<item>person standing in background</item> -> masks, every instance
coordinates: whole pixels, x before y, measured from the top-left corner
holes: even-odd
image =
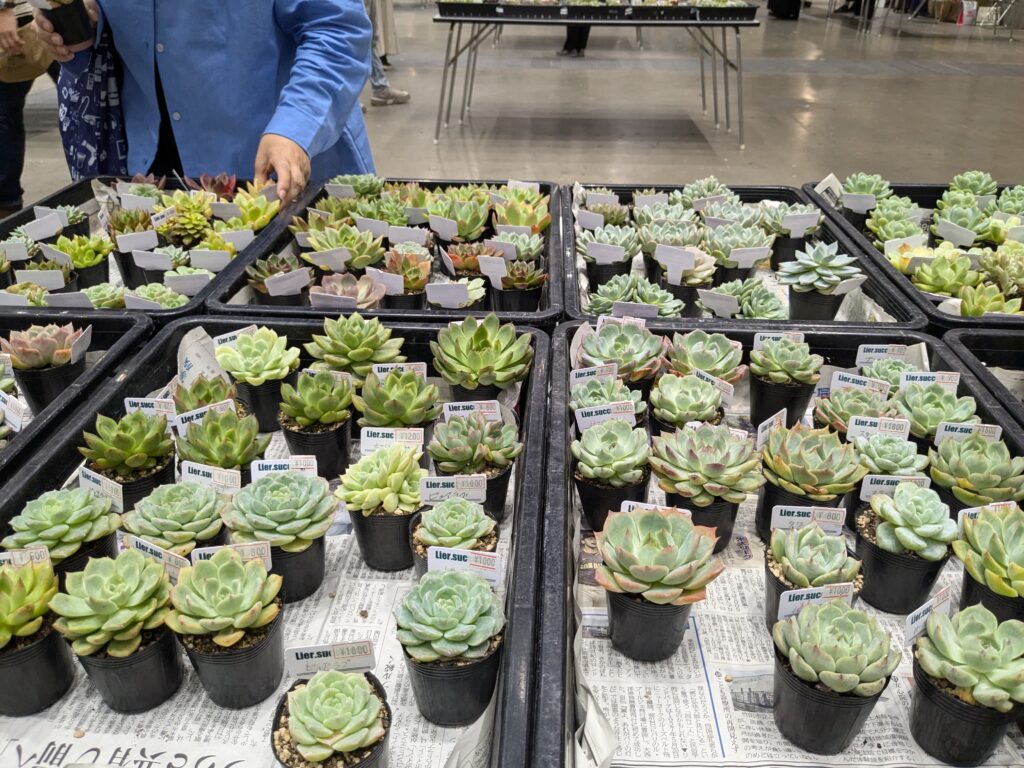
[[[388,56],[399,54],[398,37],[394,14],[394,0],[373,0],[373,8],[371,12],[371,19],[374,29],[374,49],[380,57],[385,69],[389,69],[391,65]]]
[[[372,90],[371,106],[386,106],[410,102],[411,96],[409,92],[392,87],[385,71],[385,61],[388,51],[397,52],[397,35],[394,30],[392,9],[387,9],[385,4],[391,0],[366,0],[368,12],[374,32],[374,42],[372,46],[372,55],[370,81]],[[385,18],[391,18],[391,31],[389,36]],[[393,44],[389,45],[388,39],[394,40]]]
[[[561,56],[565,56],[584,57],[591,29],[590,25],[570,25],[566,27],[566,39],[561,50],[556,53]]]

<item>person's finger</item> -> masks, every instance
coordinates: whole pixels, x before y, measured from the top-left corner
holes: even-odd
[[[291,165],[288,161],[279,162],[275,170],[278,178],[277,183],[277,193],[282,202],[282,205],[286,205],[292,198],[291,190],[293,175]]]
[[[37,30],[43,33],[54,33],[54,27],[50,21],[38,11],[34,11],[34,19]],[[41,39],[44,36],[40,35]]]
[[[16,54],[21,52],[23,46],[19,36],[15,33],[2,33],[0,36],[0,49],[9,54]]]
[[[94,24],[98,23],[99,17],[99,12],[97,4],[91,0],[86,0],[85,5],[89,18]]]
[[[254,180],[256,185],[261,188],[266,185],[270,169],[266,150],[261,145],[258,150],[255,161],[254,172]]]

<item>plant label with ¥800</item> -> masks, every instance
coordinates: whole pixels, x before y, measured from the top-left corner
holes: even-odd
[[[753,350],[758,351],[764,348],[765,341],[776,341],[783,338],[787,338],[798,343],[802,343],[805,339],[803,332],[782,331],[784,332],[759,332],[755,334],[753,342]]]
[[[188,559],[164,549],[138,537],[130,534],[124,536],[122,544],[124,549],[133,549],[162,564],[172,585],[177,584],[181,569],[193,565]]]
[[[910,421],[900,418],[878,417],[855,415],[850,417],[846,434],[846,441],[851,442],[858,437],[865,437],[875,434],[881,434],[893,436],[905,440],[909,440],[910,434]]]
[[[479,401],[447,402],[443,404],[443,415],[446,423],[454,416],[464,416],[475,413],[480,413],[485,417],[486,421],[499,423],[503,421],[499,402],[495,400]]]
[[[936,383],[940,385],[946,390],[955,394],[959,384],[960,376],[960,372],[945,371],[933,372],[905,371],[900,374],[900,379],[899,388],[903,389],[909,384],[920,384],[925,385]]]
[[[13,566],[18,567],[32,563],[35,564],[49,564],[50,560],[48,548],[43,545],[34,545],[23,549],[16,549],[0,552],[0,564],[10,564]]]
[[[83,466],[79,471],[78,479],[80,488],[85,488],[97,496],[110,499],[113,511],[120,513],[124,512],[123,495],[122,485]]]
[[[629,500],[623,500],[620,506],[620,512],[630,512],[636,509],[657,511],[660,510],[672,510],[683,514],[688,517],[692,517],[692,510],[676,507]]]
[[[875,495],[881,494],[891,496],[895,493],[896,488],[902,483],[906,482],[926,488],[931,486],[931,478],[927,476],[899,476],[877,475],[866,475],[862,481],[860,495],[861,501],[868,501]]]
[[[367,456],[381,449],[397,444],[422,450],[424,443],[424,430],[420,428],[397,428],[363,427],[360,433],[360,456]]]
[[[309,455],[292,455],[287,458],[270,460],[264,459],[252,462],[252,481],[254,482],[266,475],[277,472],[293,472],[307,475],[313,477],[317,477],[317,461],[315,456]]]
[[[503,581],[503,570],[501,566],[501,557],[496,553],[432,546],[427,548],[427,572],[438,571],[456,571],[473,572],[480,576],[493,586],[500,586]]]
[[[964,524],[964,520],[968,518],[972,519],[976,519],[982,510],[986,508],[1003,512],[1017,508],[1017,504],[1012,501],[1004,501],[1002,502],[994,502],[984,507],[978,507],[966,508],[959,510],[957,518],[958,525],[959,537],[963,539]]]
[[[624,421],[634,427],[636,423],[635,412],[635,404],[631,401],[627,400],[612,403],[580,408],[575,411],[575,416],[577,427],[581,433],[591,427],[606,421],[615,420]]]
[[[852,600],[854,593],[854,584],[850,582],[839,583],[783,592],[779,599],[778,614],[778,620],[788,619],[799,612],[804,605],[823,603],[838,599],[844,601],[848,606],[852,604]]]
[[[197,548],[191,552],[190,557],[193,564],[210,559],[221,549],[233,549],[239,554],[243,562],[247,562],[251,560],[261,560],[269,573],[272,567],[270,542],[265,541]]]
[[[179,465],[182,481],[189,481],[201,484],[223,493],[233,493],[241,488],[241,472],[236,469],[226,469],[188,461],[182,461]]]
[[[376,665],[373,643],[369,640],[306,646],[287,647],[284,652],[286,674],[290,677],[308,677],[320,671],[339,670],[339,671],[372,670]]]
[[[909,614],[905,620],[904,633],[904,646],[911,646],[914,640],[925,631],[928,618],[932,613],[939,612],[949,615],[950,611],[953,606],[951,588],[948,586],[941,589],[930,599]],[[970,577],[965,574],[965,579]]]
[[[425,477],[420,480],[420,492],[422,503],[433,505],[452,498],[458,498],[481,503],[486,500],[487,478],[483,473],[475,475],[459,475],[440,477]]]
[[[973,423],[959,422],[961,423],[939,422],[933,441],[934,445],[939,446],[944,440],[951,439],[958,442],[976,434],[980,435],[990,443],[1000,439],[1002,432],[1002,426],[993,424]]]
[[[785,530],[801,528],[812,523],[818,524],[824,532],[830,535],[838,535],[842,533],[846,513],[845,508],[839,508],[815,506],[774,505],[772,509],[770,526],[771,530],[781,529]]]
[[[613,362],[599,366],[574,369],[569,373],[569,380],[570,392],[592,380],[605,381],[611,381],[617,378],[617,364]]]
[[[902,360],[906,358],[908,351],[907,345],[903,344],[888,344],[884,345],[870,344],[860,344],[858,348],[855,363],[856,366],[860,367],[877,361],[882,359],[891,358]]]

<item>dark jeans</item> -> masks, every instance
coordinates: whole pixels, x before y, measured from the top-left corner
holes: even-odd
[[[23,202],[22,197],[23,191],[20,183],[24,165],[25,143],[24,109],[26,98],[32,86],[32,81],[9,83],[0,82],[0,159],[0,207],[22,207]],[[50,67],[47,74],[56,82],[60,69],[59,63],[54,62]]]
[[[581,51],[586,49],[591,29],[590,25],[573,25],[567,27],[566,41],[563,46],[563,50],[572,51]]]

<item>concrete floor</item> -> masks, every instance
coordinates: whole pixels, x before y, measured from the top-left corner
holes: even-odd
[[[1016,43],[986,30],[916,22],[898,39],[894,33],[859,35],[849,17],[826,21],[820,0],[796,22],[776,20],[760,9],[761,29],[744,31],[747,148],[701,113],[698,63],[694,44],[683,30],[645,30],[643,51],[637,49],[634,30],[594,29],[585,59],[556,58],[563,36],[561,29],[507,27],[498,47],[481,46],[473,109],[465,125],[449,127],[435,146],[433,136],[447,26],[431,23],[433,7],[397,3],[396,15],[401,50],[389,75],[394,86],[412,91],[411,104],[369,109],[367,121],[379,174],[431,178],[495,178],[680,183],[712,172],[727,182],[797,184],[833,172],[841,176],[856,170],[877,171],[896,181],[943,181],[969,166],[989,169],[1000,181],[1024,183],[1021,124],[1024,117],[1024,33]],[[25,184],[29,201],[68,183],[54,120],[55,95],[43,81],[30,97],[28,116],[30,133]]]

